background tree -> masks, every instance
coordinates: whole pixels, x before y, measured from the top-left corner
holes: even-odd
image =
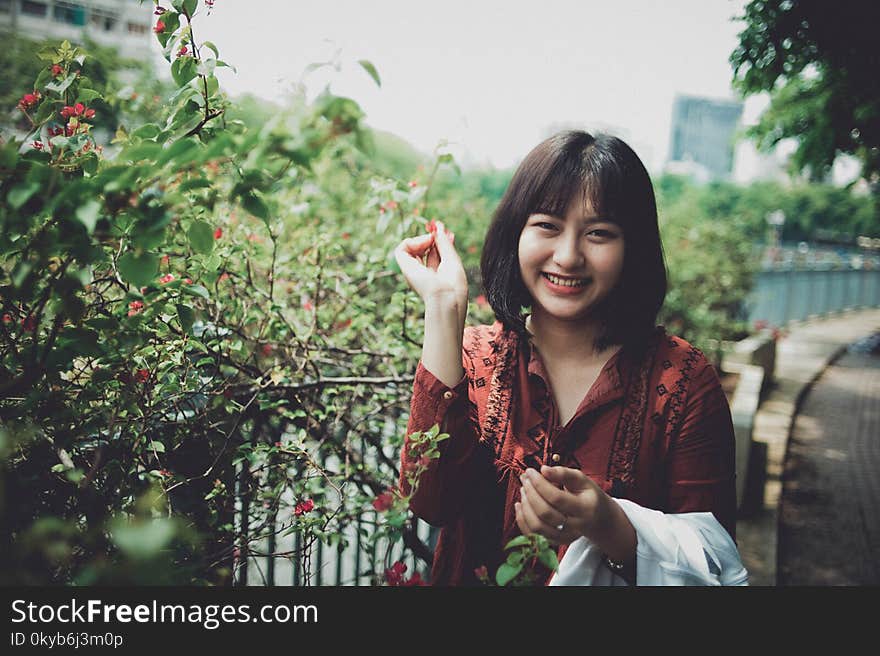
[[[880,64],[880,41],[877,37],[877,26],[880,22],[880,5],[872,0],[844,0],[832,3],[819,0],[755,0],[747,4],[743,18],[746,27],[739,35],[740,43],[729,58],[734,68],[734,82],[745,96],[770,91],[772,103],[749,133],[761,148],[769,149],[783,139],[794,138],[800,143],[792,158],[792,166],[798,171],[806,171],[813,180],[825,179],[838,153],[854,155],[861,163],[861,174],[876,193],[880,184]]]

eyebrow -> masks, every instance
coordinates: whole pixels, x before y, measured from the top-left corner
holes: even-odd
[[[582,218],[582,222],[586,225],[590,225],[598,223],[610,223],[616,225],[618,224],[611,217],[596,216],[590,217]],[[553,214],[548,212],[539,211],[533,213],[565,222],[565,218]]]

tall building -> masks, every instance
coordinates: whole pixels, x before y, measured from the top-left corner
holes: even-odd
[[[85,34],[100,45],[115,46],[123,57],[142,59],[151,57],[152,19],[154,3],[132,0],[0,0],[0,31],[5,30],[35,39],[66,39],[74,43],[81,43]]]
[[[674,101],[669,155],[666,168],[671,171],[688,173],[705,180],[730,178],[733,169],[734,143],[735,133],[743,111],[743,102],[711,99],[678,95]]]

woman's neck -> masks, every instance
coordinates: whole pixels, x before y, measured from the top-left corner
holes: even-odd
[[[534,313],[526,317],[526,330],[531,334],[531,340],[543,354],[550,356],[555,360],[560,360],[580,362],[607,359],[607,355],[614,352],[618,347],[613,346],[600,353],[594,352],[594,343],[602,327],[598,321],[576,322],[570,322],[555,320],[542,315]]]

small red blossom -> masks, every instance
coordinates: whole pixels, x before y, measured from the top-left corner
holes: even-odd
[[[312,499],[307,499],[307,500],[297,503],[294,510],[294,514],[297,516],[300,516],[313,510],[314,508],[314,503]]]
[[[223,281],[229,278],[230,277],[228,273],[227,272],[223,272],[219,277],[218,281]]]
[[[75,131],[75,126],[71,123],[70,123],[65,126],[65,136],[73,136],[73,135]]]
[[[395,209],[398,207],[398,203],[393,200],[389,200],[386,204],[387,209]]]
[[[93,109],[86,109],[83,114],[84,118],[89,119],[93,118],[95,115],[95,110]]]
[[[408,183],[408,185],[410,188],[414,188],[418,186],[418,182],[413,180]]]
[[[390,490],[382,493],[373,500],[372,505],[375,510],[379,512],[385,512],[393,505],[394,495]]]
[[[57,77],[63,73],[63,68],[58,64],[53,64],[51,68],[51,73],[53,77]]]
[[[69,106],[64,106],[60,111],[60,115],[64,118],[68,118],[74,115],[74,111],[73,107]]]
[[[74,109],[74,113],[76,116],[80,116],[84,114],[85,110],[85,107],[83,103],[76,103],[73,108]]]
[[[261,350],[264,356],[268,356],[271,355],[272,351],[272,346],[269,344],[263,344],[261,348]]]
[[[384,205],[379,206],[379,210],[380,214],[384,214],[386,211],[386,209]]]
[[[170,273],[167,273],[159,278],[159,281],[161,284],[165,284],[169,283],[175,279],[174,275]]]
[[[397,561],[389,568],[385,569],[385,579],[389,586],[400,586],[403,582],[403,576],[407,569],[407,567],[403,562]]]
[[[146,383],[150,377],[150,373],[148,369],[140,369],[135,372],[134,377],[135,381],[139,383]]]
[[[170,258],[168,254],[164,255],[163,255],[160,261],[161,261],[161,265],[165,266],[169,265]]]
[[[144,306],[144,302],[136,300],[129,303],[129,307],[128,316],[130,317],[139,314],[142,310]]]
[[[303,308],[308,311],[312,311],[315,309],[314,308],[313,304],[309,301],[305,301],[302,305]]]
[[[219,239],[222,237],[223,233],[222,228],[218,227],[219,228],[216,228],[213,234],[215,240]]]
[[[472,254],[477,252],[478,249],[476,245],[472,245],[467,248],[467,252]]]
[[[23,111],[25,111],[30,108],[36,105],[40,101],[41,96],[37,90],[32,93],[24,94],[18,104],[18,108]]]
[[[44,144],[40,141],[35,141],[32,143],[32,147],[37,150],[43,150],[44,146]]]
[[[193,282],[191,278],[187,277],[183,279],[186,284],[193,284]]]
[[[283,446],[281,441],[276,441],[274,444],[275,446],[280,448],[281,447]]]
[[[182,45],[184,46],[181,46],[177,53],[177,56],[180,57],[186,56],[188,52],[188,48],[186,45]]]
[[[485,296],[481,294],[476,297],[475,301],[478,306],[483,307],[488,307],[488,304],[489,305]]]
[[[37,321],[35,316],[30,314],[22,319],[21,324],[23,330],[27,332],[35,332],[37,325]]]
[[[484,582],[488,580],[488,572],[487,567],[484,565],[474,569],[474,573],[476,577],[480,580]]]
[[[352,322],[351,318],[344,321],[336,322],[333,327],[333,331],[338,331],[350,326]]]
[[[343,232],[341,236],[343,240],[344,239],[349,239],[350,237],[350,233],[348,232]]]
[[[405,587],[409,587],[428,586],[427,582],[422,579],[419,572],[415,572],[410,578],[402,582],[401,586]]]
[[[4,313],[2,317],[2,319],[3,323],[8,325],[9,324],[13,322],[13,320],[12,316],[8,313]]]
[[[437,230],[437,225],[434,219],[431,219],[427,224],[427,228],[428,232],[432,234],[436,234]]]
[[[155,26],[153,31],[157,34],[164,32],[165,28],[165,24],[162,20],[158,20]]]

